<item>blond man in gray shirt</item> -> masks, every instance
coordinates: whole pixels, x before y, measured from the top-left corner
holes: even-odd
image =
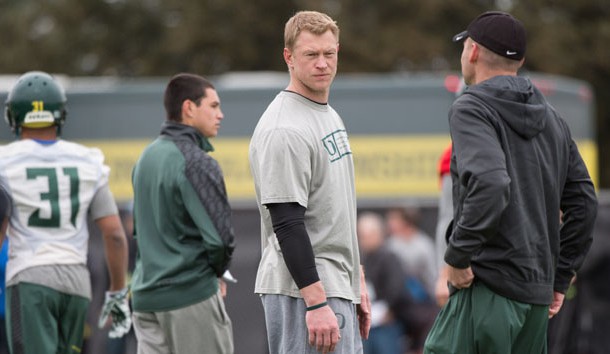
[[[269,343],[270,353],[313,353],[317,352],[362,353],[362,338],[367,338],[370,325],[370,304],[360,263],[356,231],[356,202],[352,156],[347,133],[341,118],[328,103],[329,90],[337,70],[339,29],[331,18],[319,12],[304,11],[296,14],[286,23],[284,57],[290,72],[289,86],[277,95],[259,121],[250,143],[250,161],[261,218],[262,256],[257,275],[255,292],[262,295]]]

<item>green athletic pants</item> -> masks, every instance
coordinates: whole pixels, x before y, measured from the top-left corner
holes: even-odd
[[[81,353],[86,316],[89,300],[83,297],[62,293],[50,288],[30,283],[21,283],[7,288],[7,304],[6,313],[8,342],[12,353],[35,354],[49,353],[58,354],[72,354]]]
[[[546,336],[548,321],[548,306],[528,304],[508,299],[493,292],[478,280],[469,288],[463,289],[452,295],[437,317],[425,343],[424,354],[547,354]]]

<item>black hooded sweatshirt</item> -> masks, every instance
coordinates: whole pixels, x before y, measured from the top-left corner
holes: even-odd
[[[481,281],[493,291],[510,299],[531,304],[550,305],[554,291],[565,293],[573,276],[582,263],[592,241],[591,234],[597,210],[597,201],[592,181],[565,122],[527,78],[514,76],[497,76],[470,87],[453,104],[449,114],[449,120],[453,148],[451,171],[453,181],[454,223],[449,235],[445,261],[451,266],[462,269],[471,266],[476,280]]]

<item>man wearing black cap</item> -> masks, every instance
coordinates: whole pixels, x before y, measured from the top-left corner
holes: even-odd
[[[470,23],[467,30],[456,35],[454,41],[463,43],[461,62],[464,79],[468,87],[452,106],[449,115],[450,131],[453,144],[451,171],[453,184],[454,220],[448,235],[448,246],[444,258],[449,267],[448,279],[452,294],[447,304],[440,313],[426,341],[425,353],[546,353],[546,334],[548,319],[558,312],[571,279],[582,263],[591,243],[591,232],[597,209],[597,202],[592,181],[565,122],[527,78],[517,76],[518,69],[523,65],[526,48],[526,35],[522,24],[508,13],[486,12]]]

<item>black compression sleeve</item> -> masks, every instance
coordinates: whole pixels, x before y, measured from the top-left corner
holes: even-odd
[[[297,203],[275,203],[266,205],[270,213],[274,231],[278,240],[287,267],[298,288],[303,288],[320,280],[317,272],[313,250],[310,239],[305,227],[304,220],[305,208]]]

